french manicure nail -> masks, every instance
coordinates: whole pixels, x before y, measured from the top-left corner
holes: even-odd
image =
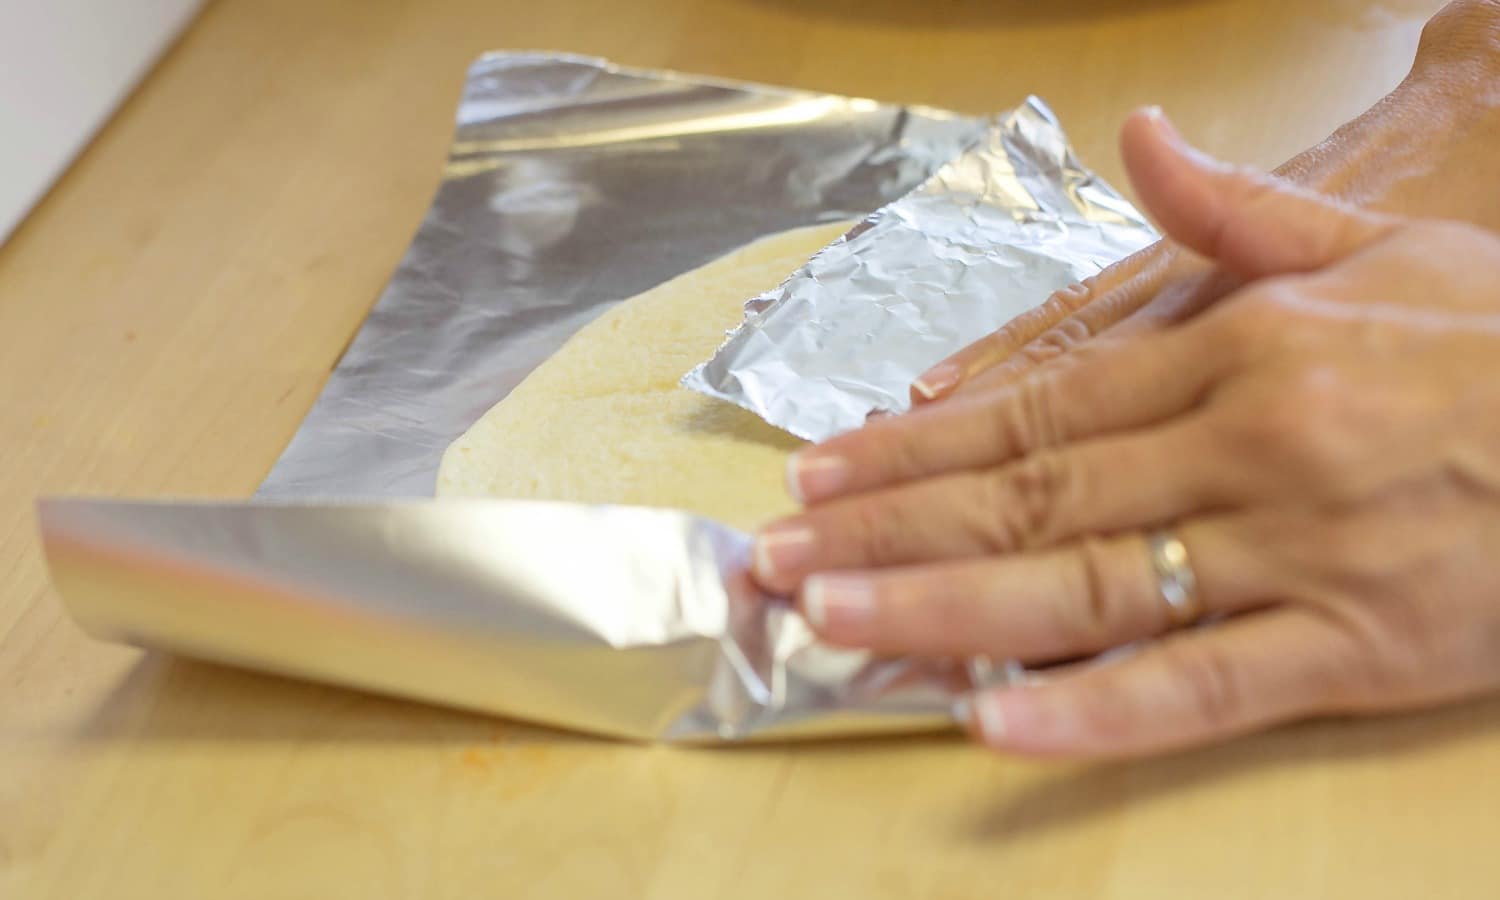
[[[872,618],[874,611],[874,587],[867,578],[856,576],[819,575],[808,578],[803,587],[801,605],[808,622],[817,630],[835,629],[847,635],[860,629]]]
[[[809,500],[818,501],[838,493],[849,482],[851,467],[846,459],[832,455],[818,455],[809,451],[804,451],[791,456],[788,462],[786,480],[789,493],[798,504],[806,504]]]
[[[985,743],[992,745],[1002,744],[1007,734],[1007,721],[999,695],[994,692],[986,692],[975,695],[972,699],[972,708],[971,719],[976,723],[978,732]]]
[[[801,568],[810,560],[815,541],[815,534],[810,528],[799,526],[774,526],[760,533],[755,542],[753,561],[754,574],[763,581],[770,581]]]
[[[957,385],[963,375],[960,369],[955,363],[945,362],[937,365],[925,372],[913,382],[913,387],[928,400],[934,400],[945,394]]]

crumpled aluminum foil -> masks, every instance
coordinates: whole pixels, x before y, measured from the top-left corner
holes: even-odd
[[[758,592],[746,575],[750,538],[718,523],[670,510],[491,500],[327,506],[277,504],[163,504],[62,499],[42,502],[40,515],[53,581],[91,634],[302,677],[346,684],[610,736],[683,742],[785,739],[950,729],[952,697],[976,684],[998,684],[1015,674],[1003,669],[887,659],[819,644],[794,610]]]
[[[1159,238],[1144,216],[1078,161],[1056,119],[1044,103],[1035,97],[1002,118],[974,145],[913,192],[883,208],[813,258],[776,289],[748,302],[746,319],[709,360],[683,377],[684,386],[739,405],[797,436],[818,441],[861,426],[872,412],[905,412],[912,380],[936,363],[1044,301],[1054,290],[1083,279]]]

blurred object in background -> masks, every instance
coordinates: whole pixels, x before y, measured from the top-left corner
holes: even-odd
[[[193,16],[205,0],[0,0],[0,245],[4,241]]]

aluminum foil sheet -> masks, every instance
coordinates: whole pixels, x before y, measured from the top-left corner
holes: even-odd
[[[108,639],[606,735],[680,741],[842,736],[949,727],[954,691],[1015,674],[977,662],[959,666],[886,659],[820,645],[793,609],[755,594],[742,572],[748,536],[677,512],[556,504],[426,500],[444,448],[583,324],[611,305],[765,234],[817,222],[859,218],[913,189],[983,133],[986,122],[936,110],[615,67],[600,60],[535,53],[484,56],[471,69],[443,184],[397,272],[254,501],[211,503],[54,499],[39,506],[52,579],[70,611],[89,631]]]
[[[759,593],[745,574],[751,540],[726,526],[670,510],[491,500],[334,506],[270,504],[177,504],[55,500],[41,504],[41,521],[53,577],[75,616],[92,634],[286,674],[346,684],[610,736],[688,742],[783,739],[951,728],[951,698],[977,682],[998,684],[1012,673],[938,663],[874,659],[865,653],[822,646],[792,609]]]
[[[818,441],[861,426],[872,412],[905,412],[912,380],[936,363],[1044,301],[1053,291],[1093,274],[1159,238],[1143,216],[1077,159],[1056,119],[1043,102],[1034,97],[997,121],[980,140],[913,192],[883,208],[820,253],[776,289],[747,303],[747,317],[709,361],[684,376],[684,386],[739,405],[797,436]]]
[[[443,450],[575,332],[612,305],[765,235],[803,225],[860,218],[916,187],[983,133],[985,121],[944,111],[615,66],[598,59],[542,53],[493,53],[480,58],[469,70],[443,182],[405,257],[317,401],[257,494],[265,498],[431,496]]]

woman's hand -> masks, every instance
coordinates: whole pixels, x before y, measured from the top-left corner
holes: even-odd
[[[1317,714],[1389,710],[1475,694],[1500,686],[1500,237],[1471,226],[1388,217],[1340,206],[1275,180],[1220,166],[1184,146],[1158,114],[1134,116],[1125,131],[1126,163],[1141,198],[1170,236],[1249,284],[1188,323],[1124,339],[1099,338],[1009,383],[872,424],[795,456],[788,479],[808,511],[770,526],[757,539],[755,574],[771,590],[796,595],[809,623],[828,641],[896,654],[1014,659],[1037,664],[1078,658],[1139,641],[1141,649],[1119,661],[1078,667],[1035,684],[979,694],[970,708],[974,732],[993,747],[1038,754],[1115,755],[1161,751]],[[1177,631],[1152,564],[1147,537],[1165,527],[1185,546],[1210,627]]]
[[[1458,219],[1500,230],[1500,0],[1458,0],[1444,9],[1426,27],[1411,74],[1394,92],[1327,140],[1290,161],[1276,172],[1292,182],[1351,203],[1406,215]],[[1101,333],[1126,334],[1154,330],[1189,317],[1235,289],[1241,281],[1167,239],[1111,267],[1088,281],[1059,291],[1040,306],[934,367],[913,383],[912,400],[918,405],[965,389],[999,385]]]

